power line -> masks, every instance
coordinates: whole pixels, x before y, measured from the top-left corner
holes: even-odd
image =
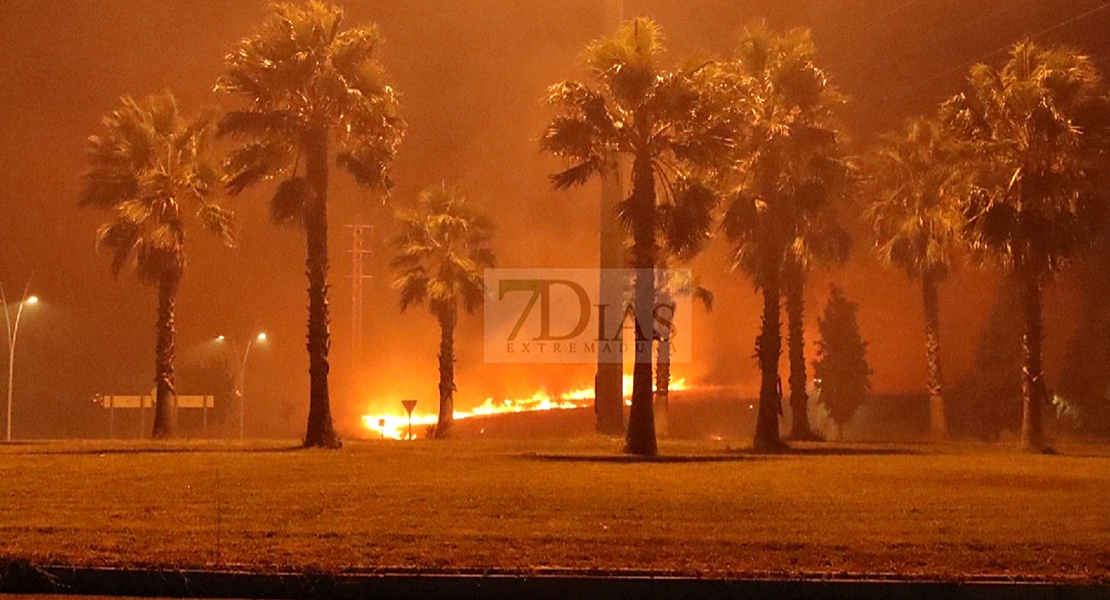
[[[1030,39],[1042,36],[1055,30],[1090,16],[1104,10],[1110,7],[1110,2],[1102,5],[1066,21],[1057,24],[1039,32],[1033,35]]]
[[[906,8],[907,8],[916,4],[920,4],[923,0],[910,0],[882,14],[868,22],[861,28],[865,30],[869,28],[873,25],[882,21]]]
[[[942,40],[949,40],[955,38],[985,20],[990,19],[1004,12],[1011,11],[1024,4],[1028,4],[1031,0],[1013,0],[1010,4],[964,23],[962,27],[953,31],[948,31],[941,37],[937,38],[933,41],[938,44]],[[857,63],[859,58],[866,53],[866,49],[858,48],[843,61],[852,64]],[[874,24],[883,20],[888,16],[896,12],[901,8],[918,2],[912,2],[893,10],[870,22],[864,28],[865,32]],[[863,73],[873,72],[877,67],[876,63],[871,63],[869,68],[865,66]]]
[[[882,104],[944,77],[958,71],[965,70],[972,65],[983,62],[988,58],[1006,51],[1013,46],[1011,42],[971,60],[937,73],[930,77],[918,80],[901,88],[879,99],[876,103]],[[1074,17],[1062,21],[1028,36],[1028,39],[1033,40],[1066,26],[1110,8],[1110,1]]]

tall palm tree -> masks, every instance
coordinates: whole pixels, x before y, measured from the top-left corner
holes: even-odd
[[[760,397],[754,446],[759,450],[772,451],[782,448],[778,420],[782,412],[779,361],[782,346],[780,312],[784,268],[788,262],[806,254],[796,249],[817,240],[816,229],[847,179],[850,170],[841,155],[842,140],[835,114],[846,99],[830,84],[824,72],[814,64],[815,51],[808,30],[797,29],[779,35],[760,23],[745,28],[736,58],[726,67],[740,83],[738,103],[745,108],[749,131],[740,152],[742,160],[732,180],[731,202],[722,224],[726,235],[735,247],[734,264],[748,275],[763,295],[762,327],[755,345],[761,373]]]
[[[540,141],[543,149],[567,161],[571,166],[551,177],[556,190],[581,185],[607,168],[609,157],[624,156],[632,159],[631,194],[620,205],[619,216],[632,232],[632,265],[635,269],[634,304],[638,323],[649,324],[655,300],[653,271],[658,261],[661,205],[671,205],[689,215],[713,204],[705,200],[713,196],[681,174],[688,166],[713,167],[729,155],[733,137],[718,95],[710,93],[709,84],[713,81],[705,64],[674,71],[663,70],[658,61],[663,49],[660,30],[651,20],[640,18],[625,23],[614,36],[589,44],[583,58],[595,78],[596,87],[568,80],[550,87],[547,100],[562,112],[549,124]],[[632,454],[653,455],[657,453],[652,406],[652,343],[649,335],[636,341],[632,399],[625,450]],[[657,194],[657,184],[662,184],[663,195]]]
[[[1090,58],[1063,48],[1041,48],[1026,40],[1013,46],[1005,64],[999,69],[980,64],[970,69],[970,92],[953,97],[942,108],[942,118],[957,138],[968,144],[977,154],[974,191],[965,205],[973,248],[981,255],[998,261],[1019,281],[1024,324],[1022,446],[1036,451],[1045,449],[1042,412],[1047,400],[1041,359],[1043,338],[1042,297],[1044,284],[1090,239],[1091,225],[1106,206],[1104,194],[1092,183],[1101,165],[1095,160],[1105,139],[1107,116],[1105,89]]]
[[[439,356],[439,414],[435,430],[435,438],[449,437],[453,421],[454,369],[454,331],[458,321],[460,307],[470,315],[482,305],[485,290],[483,269],[494,267],[494,255],[489,245],[493,227],[491,221],[468,201],[467,196],[456,188],[441,185],[427,189],[421,193],[416,211],[398,213],[397,217],[401,230],[394,240],[397,254],[390,264],[399,273],[394,285],[400,291],[402,311],[415,304],[426,303],[440,325],[441,333]]]
[[[233,152],[227,160],[229,192],[234,196],[264,179],[281,179],[270,204],[273,222],[302,226],[306,232],[309,310],[307,343],[310,381],[309,413],[304,446],[336,448],[341,445],[332,423],[328,384],[330,338],[328,301],[327,200],[331,141],[337,142],[336,165],[350,172],[361,187],[384,192],[392,186],[386,172],[404,132],[404,124],[397,113],[397,98],[373,54],[382,40],[373,24],[342,29],[344,12],[337,6],[314,1],[298,5],[276,3],[264,23],[225,57],[226,69],[216,88],[244,96],[248,107],[228,113],[219,124],[219,134],[245,137],[253,140]]]
[[[830,203],[823,210],[805,211],[796,215],[795,236],[783,265],[783,293],[787,317],[787,328],[790,401],[792,418],[789,439],[803,441],[813,441],[821,438],[811,430],[808,408],[807,373],[805,355],[804,294],[808,271],[816,264],[843,264],[847,259],[851,244],[850,234],[837,222],[838,216]],[[833,192],[838,195],[847,190],[846,179],[837,177],[837,181],[826,181],[834,186]]]
[[[138,101],[124,96],[121,106],[104,117],[105,134],[91,136],[88,151],[89,169],[85,174],[78,205],[112,211],[112,219],[97,229],[96,246],[112,255],[111,270],[115,277],[130,264],[140,280],[158,289],[158,307],[155,370],[156,393],[153,438],[166,438],[172,436],[174,411],[175,303],[185,266],[185,214],[191,211],[202,226],[230,246],[234,241],[234,213],[220,206],[215,196],[220,184],[220,172],[209,153],[213,127],[208,119],[187,120],[180,115],[174,95],[167,92]]]
[[[940,358],[938,287],[955,263],[964,243],[962,233],[965,221],[961,203],[968,190],[966,177],[955,166],[959,157],[938,121],[930,119],[917,119],[910,122],[904,135],[889,138],[870,156],[868,185],[871,202],[864,213],[875,232],[876,253],[884,264],[899,267],[909,277],[921,281],[926,335],[927,385],[930,401],[930,432],[935,438],[947,437],[947,425]]]

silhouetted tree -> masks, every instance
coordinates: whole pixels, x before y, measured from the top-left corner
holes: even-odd
[[[177,373],[179,384],[194,393],[213,396],[213,406],[207,410],[206,419],[209,426],[219,423],[230,426],[233,406],[237,404],[236,391],[236,377],[237,367],[227,356],[200,361],[184,361]]]
[[[1095,162],[1105,129],[1106,109],[1103,87],[1095,67],[1087,57],[1065,49],[1042,49],[1028,41],[1015,44],[1006,63],[999,69],[977,64],[970,72],[971,93],[958,95],[943,105],[942,116],[949,129],[976,152],[975,191],[967,202],[968,232],[980,255],[1000,263],[1020,283],[1024,326],[1022,447],[1035,450],[1044,450],[1043,409],[1048,402],[1042,367],[1043,320],[1041,303],[1044,284],[1085,245],[1105,201],[1092,184],[1093,173],[1101,167]]]
[[[228,113],[219,124],[219,133],[253,139],[228,157],[228,191],[235,196],[263,179],[281,179],[270,205],[272,220],[276,223],[302,226],[306,231],[309,308],[307,346],[310,362],[310,403],[304,444],[308,447],[338,448],[341,444],[332,424],[328,385],[329,351],[327,208],[330,141],[337,141],[336,165],[350,172],[361,187],[385,192],[392,186],[386,172],[403,134],[404,124],[397,114],[397,99],[373,53],[382,40],[373,24],[342,29],[344,12],[337,6],[314,1],[301,4],[273,4],[264,23],[225,57],[226,69],[216,88],[246,97],[247,109]]]
[[[780,310],[785,265],[795,263],[793,287],[801,286],[802,265],[813,256],[815,247],[846,248],[846,235],[829,221],[832,203],[847,182],[850,170],[842,155],[839,125],[834,115],[845,99],[827,80],[825,73],[814,64],[815,50],[808,30],[798,29],[779,35],[760,23],[745,28],[736,58],[725,69],[734,79],[739,96],[735,99],[748,128],[739,149],[741,158],[729,194],[731,203],[724,218],[724,230],[735,250],[735,265],[748,275],[763,295],[762,327],[755,346],[761,372],[760,396],[754,445],[758,450],[773,451],[786,446],[780,439],[778,420],[782,412],[781,383],[779,365],[782,344]],[[801,316],[800,293],[795,289],[793,309]],[[803,405],[799,406],[799,415],[808,413]],[[801,344],[800,329],[794,338]]]
[[[872,372],[866,360],[867,343],[862,340],[857,323],[858,304],[849,300],[838,286],[831,285],[829,298],[819,321],[820,338],[817,343],[818,357],[814,364],[815,376],[821,382],[817,401],[826,408],[838,429],[838,438],[843,440],[843,427],[852,417],[865,400],[870,390],[870,376]]]
[[[469,202],[465,194],[454,188],[440,186],[427,189],[421,194],[415,211],[397,213],[401,231],[394,240],[397,253],[390,263],[399,275],[394,285],[400,291],[402,311],[412,305],[426,303],[440,325],[441,333],[439,356],[439,415],[434,431],[435,438],[449,437],[453,421],[454,367],[454,334],[460,308],[471,314],[482,305],[485,288],[483,269],[494,267],[494,255],[489,246],[493,224]]]
[[[1022,323],[1020,289],[1011,278],[1001,281],[987,323],[977,341],[973,370],[953,390],[950,415],[950,423],[956,431],[987,440],[997,440],[1004,430],[1016,431],[1021,427],[1022,364]]]
[[[868,172],[868,194],[871,201],[866,210],[866,217],[874,229],[876,253],[883,264],[899,267],[911,278],[921,280],[926,335],[927,385],[930,401],[930,432],[935,438],[947,437],[947,427],[940,358],[940,331],[938,286],[955,264],[964,244],[962,233],[965,222],[961,201],[968,192],[968,182],[963,170],[957,168],[959,157],[937,120],[918,119],[910,122],[904,134],[889,137],[870,156]]]
[[[158,289],[158,306],[155,372],[156,393],[153,438],[166,438],[172,436],[174,411],[175,303],[185,266],[185,214],[191,211],[202,226],[230,246],[234,241],[233,213],[219,205],[216,199],[221,173],[209,154],[212,129],[209,119],[187,120],[180,115],[174,95],[167,92],[138,101],[124,96],[121,107],[104,117],[105,134],[91,136],[87,155],[91,166],[85,175],[78,205],[110,210],[114,216],[96,232],[96,246],[112,255],[111,269],[114,276],[130,264],[140,280]]]
[[[1066,357],[1054,401],[1059,412],[1063,412],[1081,433],[1100,436],[1105,440],[1110,434],[1110,371],[1107,367],[1110,363],[1110,307],[1105,300],[1110,294],[1110,241],[1102,231],[1103,236],[1092,253],[1079,261],[1077,265],[1078,290],[1081,305],[1080,322],[1068,343]]]
[[[1067,355],[1057,396],[1054,400],[1058,410],[1067,415],[1080,431],[1106,438],[1110,431],[1110,371],[1106,367],[1110,362],[1110,319],[1103,316],[1095,320],[1084,320],[1068,344]]]
[[[572,166],[552,176],[552,184],[557,190],[580,185],[603,172],[610,157],[623,155],[632,159],[631,195],[620,205],[620,217],[631,229],[633,266],[637,270],[634,285],[634,303],[637,321],[645,326],[653,322],[651,315],[655,302],[653,271],[657,263],[663,206],[682,213],[692,222],[709,222],[716,195],[683,174],[689,166],[712,167],[728,157],[733,141],[730,125],[713,94],[707,93],[711,79],[704,64],[671,72],[658,65],[662,47],[660,29],[649,19],[635,19],[624,24],[614,36],[589,44],[584,54],[584,61],[596,79],[596,87],[568,80],[550,87],[547,101],[562,111],[548,126],[541,140],[542,149],[567,161]],[[632,398],[625,450],[631,454],[649,455],[657,454],[652,403],[652,341],[650,332],[636,343]],[[656,194],[659,183],[664,194]]]

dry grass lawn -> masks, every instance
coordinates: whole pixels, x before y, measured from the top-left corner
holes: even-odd
[[[565,442],[353,442],[339,452],[294,450],[292,443],[179,443],[175,444],[41,443],[0,446],[0,558],[26,558],[41,564],[316,570],[570,571],[647,571],[697,575],[872,574],[936,578],[1015,577],[1061,580],[1110,581],[1110,448],[1065,447],[1061,456],[1030,455],[992,446],[811,446],[799,454],[767,457],[729,452],[723,444],[670,443],[663,446],[665,454],[719,459],[653,463],[612,461],[617,443],[606,439]]]

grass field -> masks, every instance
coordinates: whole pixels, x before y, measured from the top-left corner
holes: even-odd
[[[1110,448],[1062,448],[1063,456],[1032,455],[992,446],[934,445],[823,445],[804,448],[797,454],[767,457],[729,451],[724,444],[670,443],[661,449],[677,461],[656,463],[615,461],[616,441],[582,440],[570,442],[355,442],[338,452],[293,450],[293,443],[180,443],[176,444],[38,443],[0,446],[0,557],[28,559],[43,564],[242,568],[252,570],[360,570],[653,571],[693,575],[870,574],[939,578],[991,576],[1110,581]]]

